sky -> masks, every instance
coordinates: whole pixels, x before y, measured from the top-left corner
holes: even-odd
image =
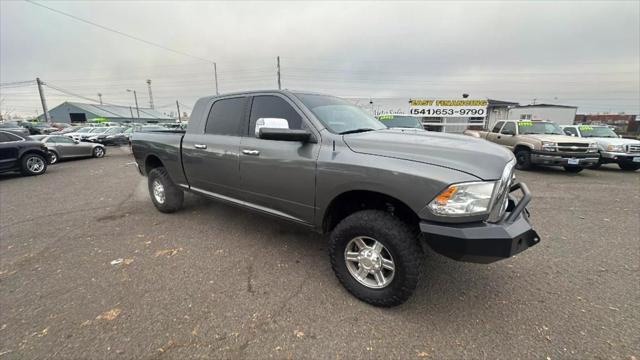
[[[166,50],[71,18],[25,1],[0,1],[0,113],[29,117],[42,112],[34,78],[42,79],[49,109],[64,101],[92,102],[101,92],[104,103],[133,106],[133,95],[125,90],[136,90],[140,106],[150,106],[146,80],[151,79],[155,108],[166,113],[174,111],[177,100],[188,113],[198,97],[215,94],[213,62],[217,64],[219,92],[277,88],[276,56],[280,56],[282,88],[322,92],[345,97],[374,98],[460,98],[463,92],[472,98],[571,105],[578,106],[578,113],[621,112],[640,114],[640,1],[434,1],[280,2],[258,1],[215,2],[161,1],[59,1],[38,3],[175,51]]]

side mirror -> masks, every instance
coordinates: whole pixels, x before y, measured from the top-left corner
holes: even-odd
[[[290,141],[294,141],[307,142],[311,139],[311,132],[304,130],[285,129],[279,128],[261,127],[258,132],[258,138],[268,140]]]
[[[260,129],[264,128],[281,129],[289,129],[289,124],[287,120],[282,118],[259,118],[256,122],[255,129],[255,133],[256,137],[260,138]]]

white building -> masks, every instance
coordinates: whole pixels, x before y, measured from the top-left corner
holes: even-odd
[[[509,109],[509,114],[508,118],[512,120],[545,120],[552,121],[560,125],[571,125],[574,123],[577,107],[564,105],[542,104],[531,105],[519,106]]]

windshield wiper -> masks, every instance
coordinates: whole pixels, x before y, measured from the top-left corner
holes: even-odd
[[[375,129],[369,128],[359,128],[357,129],[349,130],[342,132],[338,133],[341,135],[357,133],[372,131],[376,130]]]

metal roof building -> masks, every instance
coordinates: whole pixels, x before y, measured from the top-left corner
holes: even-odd
[[[52,122],[69,123],[81,123],[86,122],[94,118],[104,118],[112,122],[140,122],[145,123],[149,122],[153,123],[162,122],[174,122],[175,118],[149,108],[139,108],[138,110],[134,107],[112,105],[90,104],[74,102],[63,102],[63,103],[49,110],[49,112]],[[39,115],[39,119],[43,119],[43,115]]]

